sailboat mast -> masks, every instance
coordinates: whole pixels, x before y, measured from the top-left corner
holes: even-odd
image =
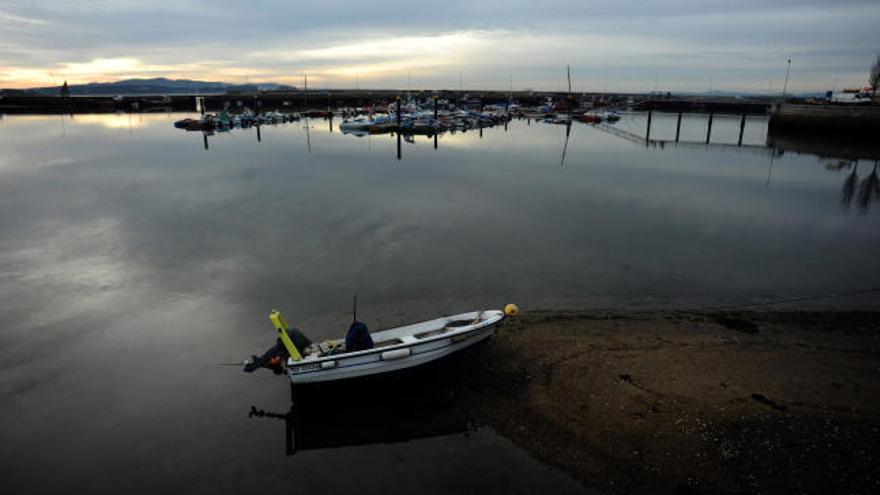
[[[573,107],[574,103],[572,98],[571,89],[570,65],[567,65],[567,70],[568,92],[568,112],[570,117],[573,112]]]
[[[571,90],[572,92],[571,85],[570,67],[571,66],[567,65],[567,74],[568,88],[568,92],[570,98],[571,96]]]

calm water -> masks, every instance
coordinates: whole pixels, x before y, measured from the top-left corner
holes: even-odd
[[[267,311],[276,307],[313,337],[339,337],[346,324],[352,292],[359,294],[361,316],[374,328],[514,301],[524,308],[615,307],[695,307],[747,303],[876,287],[880,278],[880,211],[871,211],[874,161],[846,165],[809,154],[769,152],[765,119],[749,118],[742,146],[642,145],[631,136],[574,124],[566,143],[566,127],[530,122],[439,137],[436,149],[426,136],[400,145],[390,136],[343,136],[325,120],[270,126],[227,133],[208,137],[175,129],[170,124],[186,115],[153,115],[7,116],[0,119],[0,404],[0,491],[37,492],[51,487],[95,491],[152,492],[192,486],[238,492],[253,487],[379,491],[388,487],[425,493],[461,489],[532,492],[542,485],[558,492],[580,489],[567,475],[543,466],[490,428],[456,425],[425,431],[392,408],[368,413],[393,439],[365,433],[346,448],[344,438],[286,456],[285,420],[248,416],[251,406],[280,415],[291,408],[285,383],[271,374],[245,375],[223,364],[261,350],[274,339]],[[807,303],[816,308],[877,308],[878,297],[871,295]],[[739,118],[715,118],[713,143],[737,144]],[[681,140],[705,141],[706,117],[690,116],[682,124]],[[675,139],[675,117],[654,115],[651,139]],[[615,127],[645,137],[645,115],[628,115]],[[338,404],[353,411],[368,407],[361,402]],[[428,402],[419,410],[429,417],[437,404]]]

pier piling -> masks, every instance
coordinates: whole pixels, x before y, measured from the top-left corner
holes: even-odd
[[[710,112],[709,117],[707,129],[706,144],[709,144],[711,135],[714,114]]]
[[[676,132],[675,141],[677,143],[679,142],[680,134],[681,122],[682,118],[682,114],[683,113],[679,112],[677,118]]]
[[[650,137],[652,118],[652,110],[648,110],[647,123],[646,136],[645,138],[646,144],[650,141]]]
[[[738,146],[742,146],[743,137],[746,118],[746,114],[743,114],[741,118],[740,126],[740,130],[738,140]]]

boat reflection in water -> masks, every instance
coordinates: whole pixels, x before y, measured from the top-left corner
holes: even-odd
[[[477,429],[472,408],[464,406],[475,382],[467,376],[477,368],[464,362],[469,359],[475,359],[483,346],[481,343],[456,355],[416,368],[378,376],[303,386],[291,387],[291,404],[288,412],[267,411],[252,405],[248,418],[277,420],[284,423],[286,454],[292,455],[299,451],[379,444],[391,444],[471,432]]]

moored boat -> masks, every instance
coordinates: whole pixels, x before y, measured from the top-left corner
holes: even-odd
[[[517,314],[518,310],[515,305],[509,304],[503,310],[486,310],[469,312],[371,333],[372,344],[368,348],[352,350],[346,349],[345,340],[329,340],[313,344],[301,332],[288,326],[281,315],[275,310],[270,316],[280,337],[280,344],[266,352],[262,357],[255,357],[245,362],[245,371],[252,371],[260,367],[267,367],[279,374],[285,373],[293,384],[307,384],[375,375],[409,368],[433,361],[473,345],[493,335],[497,326],[505,317]],[[356,321],[353,326],[363,324]]]

